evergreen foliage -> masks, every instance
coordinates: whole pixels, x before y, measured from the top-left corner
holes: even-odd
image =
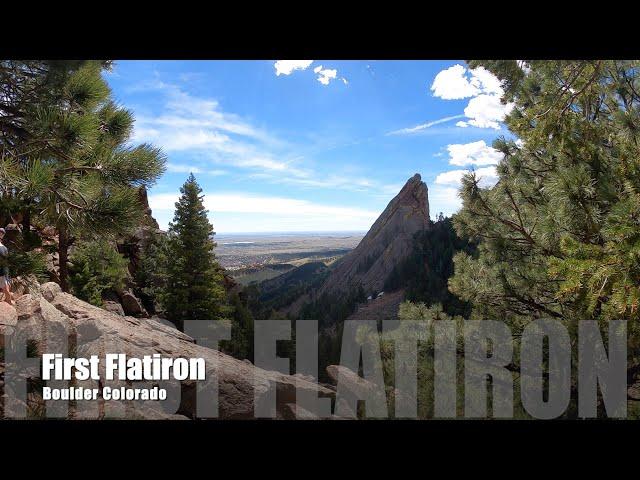
[[[231,294],[229,303],[233,309],[231,320],[231,340],[227,341],[221,341],[221,349],[226,353],[240,359],[248,359],[253,362],[254,340],[254,319],[250,310],[241,297],[240,293],[235,292]]]
[[[124,287],[127,276],[127,268],[128,262],[117,250],[115,246],[104,240],[84,242],[74,249],[71,259],[73,266],[71,270],[70,281],[74,295],[96,306],[101,306],[103,294],[108,291],[119,291]]]
[[[273,318],[277,311],[289,305],[299,298],[320,286],[329,274],[329,268],[322,262],[309,262],[281,275],[257,284],[249,285],[245,290],[248,302],[255,318],[260,319],[266,319]]]
[[[169,259],[167,273],[167,290],[162,296],[167,318],[181,328],[184,320],[210,320],[227,318],[231,310],[227,303],[222,269],[217,262],[214,252],[215,245],[213,227],[209,221],[203,202],[202,190],[192,173],[180,190],[182,195],[177,203],[173,221],[169,227]]]
[[[170,256],[169,247],[169,236],[162,234],[152,236],[142,249],[140,262],[135,273],[135,293],[141,300],[146,310],[153,313],[160,313],[163,309],[162,299],[164,294],[168,288],[168,272]]]
[[[640,320],[640,147],[637,140],[640,123],[640,92],[639,63],[635,61],[531,61],[526,73],[513,61],[473,61],[471,67],[484,66],[498,77],[505,87],[505,100],[515,105],[505,122],[520,141],[499,139],[493,144],[504,156],[498,167],[499,182],[492,188],[481,188],[473,173],[464,179],[462,188],[463,208],[454,220],[458,234],[480,240],[479,255],[474,259],[466,253],[457,253],[455,263],[456,273],[449,283],[453,292],[474,303],[477,314],[504,315],[516,324],[532,317],[562,318],[570,322],[585,319],[608,320],[614,318]],[[629,326],[637,330],[637,321]]]
[[[13,202],[11,217],[18,214],[22,217],[23,231],[29,232],[32,222],[55,226],[59,236],[60,282],[64,291],[68,289],[68,249],[79,238],[93,239],[125,233],[137,225],[142,213],[134,187],[152,185],[164,170],[164,157],[158,149],[149,145],[129,146],[128,142],[132,131],[133,119],[131,112],[116,105],[101,72],[111,64],[100,61],[44,62],[0,61],[0,86],[4,100],[0,106],[0,183],[2,203]]]
[[[321,327],[330,326],[337,323],[342,323],[347,317],[355,312],[358,304],[366,300],[366,295],[362,286],[359,284],[358,288],[352,289],[347,293],[339,295],[333,295],[323,294],[318,299],[304,305],[299,314],[299,319],[309,319],[318,320]]]
[[[468,317],[471,307],[470,303],[462,301],[448,290],[448,280],[453,274],[454,269],[453,260],[454,254],[461,251],[473,256],[476,246],[474,242],[469,242],[467,238],[457,236],[451,219],[440,215],[439,220],[431,224],[428,230],[417,233],[414,239],[414,247],[412,253],[404,262],[395,266],[385,283],[384,291],[395,290],[402,287],[406,289],[405,298],[413,302],[423,302],[428,305],[440,304],[446,313],[452,315],[461,315]]]

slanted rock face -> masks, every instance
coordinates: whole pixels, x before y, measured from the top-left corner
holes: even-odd
[[[123,312],[127,315],[138,317],[148,317],[148,314],[142,305],[140,300],[136,297],[130,291],[126,291],[121,294],[121,305]]]
[[[393,292],[386,292],[384,295],[358,305],[357,310],[346,319],[348,320],[387,320],[396,318],[398,311],[400,305],[404,299],[405,292],[404,288]]]
[[[129,259],[130,263],[128,267],[132,277],[134,276],[139,266],[142,251],[155,236],[167,234],[159,228],[159,224],[152,215],[152,211],[148,203],[148,197],[146,189],[143,185],[138,191],[138,196],[141,207],[144,212],[144,215],[138,228],[132,234],[118,240],[117,245],[119,252]]]
[[[277,385],[277,397],[276,418],[290,417],[290,404],[296,400],[296,387],[314,392],[320,396],[334,396],[333,391],[307,379],[264,370],[215,350],[196,344],[193,338],[155,319],[139,319],[119,315],[91,305],[61,291],[56,283],[46,283],[38,290],[22,296],[16,301],[16,308],[0,305],[0,332],[12,333],[19,326],[36,341],[38,353],[62,353],[66,356],[89,357],[94,354],[103,360],[106,353],[124,353],[130,357],[141,357],[160,353],[163,357],[204,358],[206,365],[206,378],[203,382],[205,387],[213,382],[218,382],[219,418],[236,419],[254,419],[254,392],[265,392],[273,385]],[[141,406],[112,401],[80,402],[70,410],[66,418],[122,418],[167,419],[194,417],[196,413],[196,381],[186,382],[181,385],[181,401],[178,412],[166,413],[159,402],[148,402]],[[46,334],[55,330],[65,332],[61,341],[48,342]],[[143,387],[135,381],[128,385],[117,380],[106,382],[109,387]],[[77,381],[75,386],[98,388],[95,381]],[[66,341],[76,349],[72,356],[68,351]],[[105,380],[104,362],[101,362],[100,377]]]
[[[14,307],[3,301],[4,302],[0,302],[0,348],[4,348],[4,341],[5,335],[9,335],[13,334],[18,318],[17,313]]]
[[[138,191],[139,202],[142,206],[144,210],[145,218],[143,222],[144,224],[159,230],[159,224],[152,215],[152,211],[149,205],[147,191],[145,187],[141,186]]]
[[[399,193],[389,204],[356,248],[340,260],[317,294],[328,294],[333,295],[347,292],[361,285],[367,295],[376,294],[382,290],[385,282],[394,267],[403,261],[412,252],[413,237],[416,232],[427,229],[430,224],[429,215],[428,190],[420,175],[416,173],[405,185]]]

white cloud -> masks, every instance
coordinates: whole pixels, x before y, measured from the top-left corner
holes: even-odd
[[[290,75],[293,71],[298,70],[304,70],[310,66],[313,62],[313,60],[279,60],[274,63],[274,65],[276,72],[276,76],[285,75]]]
[[[251,215],[258,214],[263,218],[263,226],[251,228],[247,231],[275,231],[285,229],[289,225],[292,230],[309,229],[324,230],[342,228],[349,230],[367,228],[375,221],[380,212],[356,207],[347,207],[328,205],[299,199],[270,196],[258,196],[250,194],[237,192],[214,194],[209,194],[205,192],[204,203],[213,218],[226,218],[226,214],[232,214],[242,222],[242,218],[255,218]],[[160,218],[168,218],[167,213],[173,212],[179,194],[150,194],[149,199],[149,204],[154,213],[158,212]],[[216,228],[227,231],[235,229],[231,226],[239,223],[229,221],[230,227],[221,227],[219,222],[215,222]]]
[[[501,96],[504,92],[502,88],[500,80],[494,75],[483,67],[479,67],[468,71],[471,73],[471,83],[478,88],[479,92],[478,93],[498,95]]]
[[[497,171],[495,166],[488,167],[480,168],[475,171],[476,175],[479,180],[479,186],[485,188],[491,187],[495,185],[499,179]]]
[[[479,141],[463,144],[451,144],[446,147],[449,154],[449,164],[459,166],[476,165],[474,166],[494,165],[498,163],[502,157],[502,154],[490,146],[487,146],[483,139]]]
[[[444,172],[436,176],[435,183],[439,185],[450,185],[459,186],[463,175],[468,172],[466,170],[454,170],[450,171]]]
[[[500,96],[496,95],[485,95],[483,94],[471,99],[464,111],[465,115],[470,119],[467,123],[472,126],[480,128],[487,128],[500,129],[499,123],[504,119],[505,115],[509,113],[513,107],[513,103],[505,104],[501,104]]]
[[[438,73],[435,78],[430,88],[433,92],[434,96],[447,100],[462,99],[474,96],[480,93],[477,85],[472,84],[465,76],[467,70],[461,65],[457,64],[449,68]]]
[[[461,170],[454,170],[441,173],[436,177],[435,182],[438,185],[442,185],[455,187],[459,187],[463,176],[472,170],[459,169]],[[479,185],[482,187],[491,187],[497,182],[498,177],[495,165],[476,169],[475,172],[479,181]]]
[[[438,73],[430,87],[434,96],[447,100],[462,99],[476,96],[481,94],[498,95],[502,95],[503,91],[499,79],[490,72],[482,67],[467,70],[464,66],[457,64],[449,68]]]
[[[464,128],[469,127],[500,129],[500,124],[513,107],[512,103],[502,104],[500,100],[504,92],[499,79],[490,72],[482,67],[470,70],[461,65],[457,64],[438,73],[430,87],[434,96],[447,100],[471,98],[464,112],[468,120],[457,122],[456,126]]]
[[[467,169],[457,169],[443,172],[437,175],[429,192],[431,211],[433,217],[441,211],[446,215],[454,214],[461,206],[461,200],[458,195],[459,190],[463,176],[473,170],[479,179],[479,185],[484,188],[493,186],[499,180],[495,165],[503,158],[501,153],[489,146],[483,140],[466,144],[452,144],[447,146],[449,157],[449,164],[461,167],[472,167]]]
[[[337,69],[323,69],[322,64],[314,68],[314,73],[318,74],[317,80],[324,85],[329,85],[330,81],[336,79],[337,75]]]
[[[289,75],[296,70],[306,70],[313,62],[313,60],[279,60],[274,63],[277,76],[284,75]],[[337,73],[337,69],[324,68],[320,65],[315,67],[313,71],[318,75],[317,78],[318,82],[326,86],[333,80],[338,79]],[[344,77],[338,78],[346,85],[348,84],[348,80]]]
[[[435,125],[443,123],[448,122],[455,119],[464,117],[464,115],[457,115],[446,117],[409,128],[405,128],[390,132],[385,135],[395,135],[412,134],[431,127]]]

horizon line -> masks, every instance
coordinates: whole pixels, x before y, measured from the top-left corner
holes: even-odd
[[[221,232],[215,232],[215,236],[224,235],[244,235],[267,234],[320,234],[343,233],[366,233],[368,230],[275,230],[271,231],[237,231],[233,232],[229,231]]]

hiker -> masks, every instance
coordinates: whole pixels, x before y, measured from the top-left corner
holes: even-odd
[[[0,287],[4,294],[4,301],[13,306],[13,298],[10,289],[10,283],[8,265],[8,249],[2,242],[6,232],[4,228],[0,228]]]

